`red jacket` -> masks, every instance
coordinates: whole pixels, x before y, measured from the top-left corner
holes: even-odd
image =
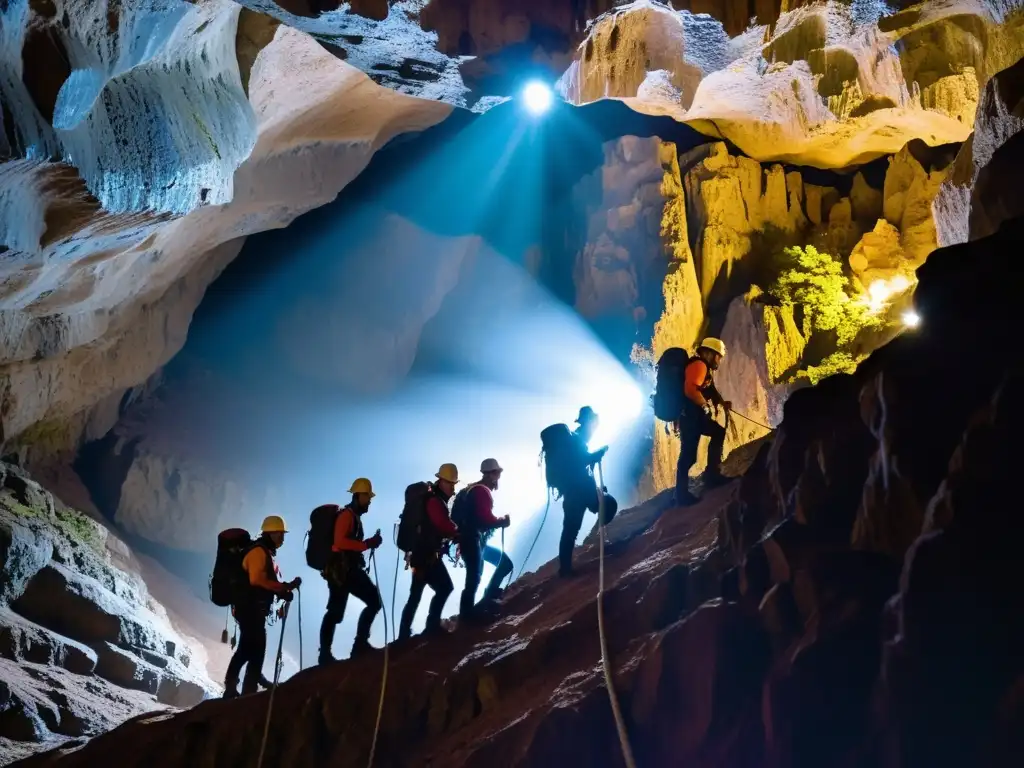
[[[493,496],[491,491],[487,486],[480,484],[476,484],[468,491],[472,496],[473,507],[478,521],[478,527],[482,530],[492,529],[500,526],[502,521],[493,515]]]
[[[458,533],[458,529],[454,522],[450,518],[449,511],[445,503],[436,495],[432,495],[427,501],[426,510],[429,519],[435,529],[442,538],[452,538],[456,537]]]

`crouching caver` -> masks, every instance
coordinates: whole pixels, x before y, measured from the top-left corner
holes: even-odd
[[[460,491],[454,502],[452,516],[459,529],[460,553],[466,565],[466,579],[460,602],[460,618],[469,622],[479,617],[475,609],[476,595],[481,579],[484,562],[492,563],[496,569],[484,593],[484,602],[492,602],[500,597],[502,581],[513,571],[513,564],[504,551],[488,545],[487,541],[494,530],[507,528],[511,519],[506,515],[500,518],[493,515],[493,492],[497,490],[503,470],[494,458],[484,460],[481,466],[482,479]]]
[[[424,590],[428,585],[434,592],[430,604],[423,635],[441,634],[445,632],[441,624],[441,616],[446,600],[455,588],[441,555],[449,549],[450,542],[458,538],[459,533],[449,514],[448,503],[452,497],[458,481],[458,471],[455,465],[449,463],[441,466],[426,498],[423,519],[415,545],[408,554],[408,563],[413,571],[410,595],[402,613],[398,637],[399,642],[411,636],[412,624]]]
[[[676,488],[675,494],[677,503],[685,505],[694,503],[698,500],[688,489],[689,470],[696,461],[700,437],[705,434],[710,438],[704,484],[706,488],[719,485],[726,480],[720,470],[726,432],[725,428],[715,420],[720,408],[731,410],[731,402],[725,401],[714,385],[714,375],[726,353],[725,345],[720,339],[708,337],[702,341],[694,357],[690,358],[683,370],[683,407],[679,422],[681,449],[677,467]]]
[[[243,558],[242,566],[247,576],[248,586],[233,606],[233,613],[239,629],[238,646],[229,663],[226,676],[224,698],[231,698],[238,695],[237,686],[242,667],[245,666],[245,676],[242,686],[241,694],[255,693],[260,682],[267,684],[262,674],[267,642],[266,621],[271,612],[273,601],[278,598],[288,601],[292,600],[292,591],[302,583],[300,577],[284,584],[280,580],[274,556],[283,543],[287,529],[282,517],[272,515],[265,518],[261,526],[261,534]]]
[[[369,642],[369,633],[375,617],[382,607],[379,592],[367,573],[364,552],[378,548],[383,541],[379,530],[371,537],[365,540],[361,518],[368,510],[374,494],[370,480],[359,477],[351,486],[352,501],[341,509],[335,521],[332,550],[324,574],[328,584],[329,594],[326,611],[320,629],[319,664],[334,662],[332,647],[336,627],[343,619],[348,599],[351,594],[365,604],[359,617],[351,655],[355,656],[372,648]]]

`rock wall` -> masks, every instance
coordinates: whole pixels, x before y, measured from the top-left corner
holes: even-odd
[[[198,616],[170,618],[163,605],[151,597],[143,571],[165,597],[179,591],[155,564],[142,565],[124,544],[88,516],[66,507],[15,466],[0,463],[0,567],[4,574],[0,595],[0,665],[4,682],[0,688],[0,761],[74,737],[88,737],[111,729],[131,717],[148,711],[190,707],[218,691],[207,675],[207,639],[180,633],[173,625],[190,628],[201,624]]]
[[[7,451],[35,443],[41,455],[77,446],[89,424],[90,437],[100,436],[114,424],[92,409],[144,382],[180,349],[192,314],[208,285],[237,253],[246,234],[286,225],[296,216],[331,199],[364,168],[375,150],[400,131],[425,129],[451,112],[446,105],[416,100],[379,88],[355,69],[337,60],[306,35],[282,26],[253,59],[254,33],[243,37],[248,91],[243,110],[252,124],[251,148],[231,172],[228,187],[206,196],[184,216],[185,201],[160,203],[145,212],[114,214],[103,194],[105,181],[76,168],[35,159],[11,161],[0,166],[0,240],[11,249],[4,260],[0,336],[0,441]],[[214,12],[210,3],[182,4],[184,15],[167,17],[162,53],[152,65],[182,79],[193,49],[174,42],[188,37],[200,58],[205,50],[200,44],[216,27],[220,47],[229,41],[233,57],[236,25],[226,19],[206,25],[198,37],[189,37],[193,18]],[[188,96],[160,103],[162,128],[173,138],[178,122],[194,124],[201,113]],[[237,59],[220,62],[241,95]],[[155,153],[159,146],[146,139],[139,149]],[[137,173],[163,179],[147,165]],[[215,185],[200,174],[195,184]],[[159,92],[143,92],[160,101]],[[145,162],[165,162],[163,155]]]
[[[559,86],[569,102],[582,103],[605,97],[623,98],[636,110],[671,115],[710,136],[725,139],[755,159],[809,164],[826,168],[843,168],[896,152],[914,137],[935,145],[966,140],[981,92],[990,77],[1019,60],[1024,50],[1020,14],[1000,3],[928,3],[890,15],[882,4],[812,3],[784,11],[770,27],[767,13],[746,31],[725,29],[720,21],[645,0],[616,8],[595,20]]]
[[[619,516],[608,528],[605,605],[607,640],[627,732],[640,764],[784,766],[885,765],[912,768],[949,764],[1016,766],[1024,755],[1020,701],[1024,607],[1014,580],[1021,517],[1005,501],[1015,466],[1021,355],[986,331],[1011,321],[1024,221],[1016,220],[988,239],[937,253],[919,270],[918,309],[928,321],[917,334],[902,336],[870,357],[854,375],[837,376],[789,398],[780,430],[760,447],[739,481],[710,493],[694,508],[670,509],[667,493]],[[540,765],[571,758],[583,764],[618,765],[619,748],[601,672],[595,604],[596,544],[589,540],[578,553],[579,579],[558,579],[554,562],[510,588],[496,622],[392,649],[376,756],[381,765]],[[277,691],[266,758],[291,765],[365,765],[371,746],[381,654],[297,674]],[[43,755],[25,766],[118,764],[157,766],[201,762],[214,766],[247,763],[259,752],[266,693],[229,702],[210,702],[172,717],[132,723],[71,753]],[[948,350],[972,341],[987,364],[970,381],[948,376]]]

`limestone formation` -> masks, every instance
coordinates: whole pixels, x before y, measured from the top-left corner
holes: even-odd
[[[237,253],[245,234],[284,225],[304,211],[328,201],[365,166],[375,150],[398,132],[423,128],[445,117],[449,107],[411,99],[378,87],[353,68],[335,59],[302,33],[281,27],[251,67],[247,106],[254,124],[255,146],[233,174],[230,200],[204,205],[179,218],[98,213],[100,205],[66,167],[22,161],[1,166],[8,175],[0,205],[7,213],[0,227],[4,242],[16,244],[4,263],[0,389],[3,398],[2,435],[8,443],[31,426],[46,422],[65,432],[73,448],[91,417],[89,409],[107,398],[119,399],[165,363],[182,346],[190,318],[205,288]],[[190,119],[186,101],[173,119]]]
[[[89,736],[108,730],[130,716],[155,709],[192,706],[217,690],[204,669],[207,655],[198,639],[181,634],[175,626],[188,627],[195,623],[170,620],[162,605],[153,599],[124,545],[86,515],[67,508],[16,467],[4,463],[0,467],[0,570],[5,574],[0,599],[0,663],[4,670],[0,724],[0,758],[17,742],[27,749],[67,737]]]
[[[994,74],[1016,62],[1024,52],[1021,15],[998,3],[925,3],[921,7],[885,16],[882,6],[818,2],[784,12],[770,28],[764,17],[742,34],[727,33],[720,22],[645,0],[639,0],[598,17],[559,85],[568,101],[576,104],[604,97],[624,98],[636,110],[671,115],[708,135],[726,139],[755,159],[805,163],[837,169],[894,153],[915,137],[933,146],[967,139],[982,89]]]

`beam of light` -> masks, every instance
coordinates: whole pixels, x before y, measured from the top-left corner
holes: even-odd
[[[901,317],[901,321],[906,328],[913,329],[919,327],[921,320],[920,314],[913,310],[906,310]]]
[[[553,102],[553,92],[550,86],[539,80],[532,80],[525,85],[522,92],[522,98],[524,105],[529,112],[536,116],[541,116],[549,110]]]

